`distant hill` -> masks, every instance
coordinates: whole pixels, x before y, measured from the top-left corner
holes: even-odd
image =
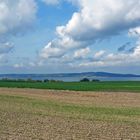
[[[130,74],[120,74],[116,73],[100,72],[83,72],[81,73],[66,73],[50,74],[0,74],[0,77],[16,77],[14,78],[19,77],[17,78],[21,77],[19,78],[27,77],[25,78],[32,77],[53,77],[51,78],[56,77],[140,77],[140,75]]]
[[[114,73],[100,72],[86,72],[88,73],[84,73],[82,74],[91,76],[104,77],[140,77],[140,75],[130,74],[122,74]]]
[[[101,72],[83,72],[81,73],[68,73],[54,74],[48,74],[48,76],[55,76],[60,77],[58,76],[63,77],[72,77],[77,76],[80,77],[78,76],[83,77],[94,77],[92,76],[99,77],[140,77],[140,75],[130,74],[121,74],[115,73]]]

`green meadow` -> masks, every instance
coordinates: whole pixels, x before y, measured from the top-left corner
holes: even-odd
[[[47,89],[64,90],[82,91],[125,91],[140,92],[140,82],[138,81],[119,81],[111,82],[113,81],[105,82],[45,82],[47,83],[41,82],[35,82],[13,81],[0,81],[0,87],[18,88],[28,88],[43,89]]]

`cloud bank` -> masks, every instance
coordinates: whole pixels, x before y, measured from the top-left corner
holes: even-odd
[[[107,39],[121,34],[125,32],[129,32],[129,34],[133,34],[137,35],[138,33],[134,30],[137,30],[134,28],[140,25],[140,1],[138,0],[124,0],[88,0],[76,0],[77,6],[79,7],[79,11],[74,13],[71,18],[66,25],[56,27],[56,30],[57,38],[47,44],[42,50],[40,54],[41,57],[48,60],[54,58],[59,60],[57,61],[59,61],[65,57],[70,55],[69,52],[72,51],[71,57],[77,58],[78,57],[82,58],[82,54],[84,58],[88,52],[88,54],[89,54],[91,50],[87,50],[90,46],[94,46],[94,42],[101,40]],[[139,46],[137,45],[134,50],[133,54],[125,54],[121,53],[113,54],[108,54],[104,55],[105,51],[103,50],[100,51],[93,55],[90,59],[91,60],[83,63],[85,64],[78,64],[81,65],[92,65],[96,66],[98,65],[102,66],[106,64],[114,64],[115,61],[117,65],[118,64],[119,64],[124,60],[128,61],[130,60],[125,58],[129,57],[135,59],[138,54],[138,50]],[[101,58],[98,60],[97,62],[97,58]]]
[[[66,25],[61,25],[56,27],[56,38],[55,38],[43,47],[39,54],[40,59],[36,62],[28,62],[33,66],[45,65],[45,62],[54,64],[64,64],[69,65],[73,67],[98,67],[111,66],[130,65],[134,64],[139,65],[140,55],[140,1],[138,0],[74,0],[39,0],[39,2],[43,2],[49,5],[57,5],[63,1],[71,2],[73,4],[78,7],[77,12],[73,13],[71,18]],[[37,0],[0,0],[0,58],[1,58],[12,50],[14,45],[10,43],[9,36],[13,36],[24,33],[28,29],[32,26],[37,16],[38,9]],[[131,43],[127,42],[123,45],[119,47],[117,51],[112,53],[107,52],[103,49],[94,51],[94,44],[95,42],[104,40],[121,35],[126,33],[131,38],[137,38],[137,43],[129,48]],[[16,64],[15,67],[24,67],[24,64],[20,65]]]

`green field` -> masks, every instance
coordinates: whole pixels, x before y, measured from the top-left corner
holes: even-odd
[[[113,81],[105,82],[50,82],[46,83],[40,82],[26,82],[20,81],[16,82],[12,81],[11,82],[5,81],[0,81],[0,87],[18,88],[29,88],[44,89],[48,89],[65,90],[83,91],[127,91],[140,92],[140,82],[138,81],[121,81],[111,82]]]

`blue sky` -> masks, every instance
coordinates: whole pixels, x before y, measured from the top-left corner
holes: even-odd
[[[72,72],[97,71],[103,71],[119,73],[131,73],[140,74],[140,4],[139,0],[127,0],[127,4],[125,0],[73,0],[12,0],[1,0],[0,3],[0,73],[49,73]]]

